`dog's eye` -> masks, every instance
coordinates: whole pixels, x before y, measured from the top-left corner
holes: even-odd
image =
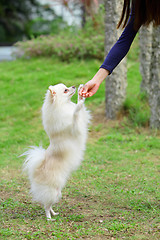
[[[64,93],[66,93],[70,90],[68,89],[66,89],[65,88]]]

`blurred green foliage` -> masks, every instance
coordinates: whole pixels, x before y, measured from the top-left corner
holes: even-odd
[[[65,24],[62,19],[55,14],[54,10],[47,5],[42,5],[36,0],[15,0],[17,1],[9,0],[1,0],[0,3],[0,43],[1,45],[6,43],[11,44],[16,41],[25,39],[29,39],[34,36],[37,36],[43,34],[47,34],[51,32],[57,32],[57,29]]]
[[[24,53],[24,57],[48,56],[58,57],[61,61],[70,61],[73,59],[79,59],[94,58],[102,60],[104,57],[104,27],[105,29],[104,20],[105,12],[103,6],[101,6],[98,13],[95,17],[95,21],[93,21],[91,17],[88,17],[85,25],[82,29],[75,26],[63,26],[63,29],[59,30],[58,34],[52,32],[52,34],[46,36],[42,35],[37,37],[33,37],[31,40],[19,42],[16,44]]]

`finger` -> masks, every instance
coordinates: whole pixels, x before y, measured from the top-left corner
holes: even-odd
[[[84,91],[83,93],[84,89],[83,87],[82,90],[81,88],[78,94],[82,96],[84,95]]]
[[[95,94],[93,92],[89,92],[88,95],[88,97],[91,97]]]
[[[82,89],[82,93],[87,93],[88,91],[88,87],[86,83]]]
[[[86,93],[84,97],[87,98],[92,96],[93,94],[89,92],[90,93]]]
[[[81,94],[83,89],[83,87],[81,87],[78,92],[78,94]]]
[[[92,90],[85,94],[87,95],[84,97],[91,97],[97,92],[96,88],[93,88]]]
[[[81,95],[82,97],[86,97],[87,93],[82,93]]]
[[[89,93],[89,97],[93,96],[95,94],[91,92]]]

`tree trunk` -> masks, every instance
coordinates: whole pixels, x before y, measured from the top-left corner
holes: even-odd
[[[139,33],[140,38],[140,42],[139,40],[140,46],[140,71],[142,76],[141,89],[142,92],[146,92],[148,95],[150,90],[149,82],[150,84],[151,72],[151,64],[152,50],[152,46],[153,28],[153,24],[150,24],[149,27],[142,26],[140,30],[140,35]]]
[[[106,78],[106,117],[109,119],[114,119],[116,118],[119,111],[120,111],[126,96],[126,88],[127,84],[126,77],[126,61],[124,58],[122,61],[116,68],[111,75]],[[114,44],[118,39],[121,33],[121,31],[116,28],[118,22],[120,18],[122,8],[123,4],[123,0],[105,0],[106,17],[105,26],[105,52],[107,55],[109,51]]]
[[[142,76],[141,90],[146,92],[148,95],[151,115],[150,120],[150,126],[153,128],[160,128],[160,27],[153,28],[152,23],[148,28],[144,27],[141,28],[140,33],[140,51],[141,49],[140,58],[140,68]]]
[[[150,126],[153,128],[160,128],[160,26],[153,29],[152,51],[151,60],[152,58],[151,64],[151,68],[150,87],[149,99],[151,115],[150,120]]]

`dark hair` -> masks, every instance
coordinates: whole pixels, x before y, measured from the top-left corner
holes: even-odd
[[[131,12],[131,8],[133,9],[135,17],[134,23],[134,27],[137,31],[142,25],[144,25],[148,26],[152,21],[155,27],[156,26],[160,25],[160,0],[124,0],[123,8],[120,20],[117,26],[118,29],[121,25],[123,23],[122,27],[124,28],[126,25],[129,18],[130,12]]]

